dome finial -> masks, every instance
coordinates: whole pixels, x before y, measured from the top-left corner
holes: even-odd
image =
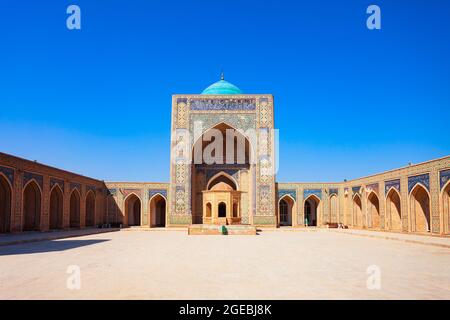
[[[221,76],[221,80],[224,80],[224,73],[222,69]]]

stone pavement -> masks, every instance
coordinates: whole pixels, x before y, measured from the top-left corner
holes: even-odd
[[[130,232],[125,231],[96,234],[74,238],[21,244],[0,247],[0,299],[342,299],[450,299],[450,252],[448,248],[363,236],[358,236],[326,230],[315,232],[262,232],[256,236],[189,236],[184,232],[155,231],[151,232],[140,231]],[[80,289],[69,286],[78,267]]]
[[[115,228],[83,228],[85,229],[65,230],[58,231],[38,232],[40,231],[32,232],[15,233],[9,234],[0,234],[0,246],[10,245],[24,243],[59,239],[68,238],[108,232],[118,231],[121,229]]]

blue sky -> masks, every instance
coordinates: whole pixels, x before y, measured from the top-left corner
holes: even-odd
[[[3,0],[0,12],[0,151],[109,181],[169,181],[171,95],[178,93],[199,93],[218,78],[223,68],[226,79],[240,87],[245,93],[272,93],[275,97],[275,123],[280,132],[280,168],[277,181],[342,181],[450,154],[450,2],[445,0],[417,1],[330,1],[251,1],[239,0],[217,1],[117,1],[39,1]],[[66,28],[66,7],[71,4],[79,5],[82,13],[81,30],[71,31]],[[372,3],[381,7],[382,29],[373,31],[366,29],[366,9]]]

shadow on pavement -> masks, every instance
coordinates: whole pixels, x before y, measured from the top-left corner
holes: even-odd
[[[109,239],[100,239],[98,240],[55,240],[17,244],[8,246],[0,247],[0,256],[16,255],[23,254],[45,253],[50,252],[55,252],[68,250],[99,243],[110,241]]]

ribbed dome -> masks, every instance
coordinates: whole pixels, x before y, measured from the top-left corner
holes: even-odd
[[[221,80],[215,83],[214,83],[205,89],[202,93],[202,94],[209,95],[227,95],[238,94],[242,94],[242,91],[236,86],[227,81],[224,80],[223,74],[222,73]]]

